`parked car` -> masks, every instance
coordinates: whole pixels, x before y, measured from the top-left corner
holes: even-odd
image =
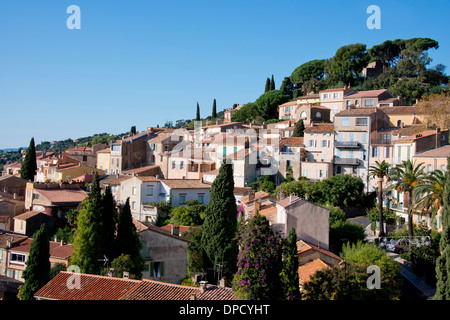
[[[393,240],[387,243],[386,246],[386,250],[392,252],[398,253],[400,254],[406,251],[408,251],[410,250],[410,246],[407,239],[401,239],[399,240]]]

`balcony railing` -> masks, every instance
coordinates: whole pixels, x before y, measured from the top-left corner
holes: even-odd
[[[340,148],[342,148],[357,149],[361,147],[359,142],[355,141],[346,141],[344,142],[340,141],[336,141],[335,143],[335,147]]]
[[[392,140],[386,139],[371,139],[371,144],[374,145],[392,145]]]
[[[347,165],[358,166],[359,164],[359,159],[351,158],[335,158],[334,160],[334,164],[339,165]]]
[[[403,211],[403,203],[393,203],[391,202],[389,206],[390,209],[394,210],[398,210]]]

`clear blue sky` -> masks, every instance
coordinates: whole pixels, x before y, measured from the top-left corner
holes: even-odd
[[[213,98],[217,98],[217,111],[230,107],[235,103],[253,102],[263,91],[266,78],[274,75],[276,86],[300,64],[315,59],[332,57],[340,46],[358,42],[365,43],[368,48],[389,39],[420,37],[429,37],[439,41],[440,49],[430,51],[433,66],[440,63],[450,67],[450,0],[417,1],[367,0],[330,1],[280,0],[216,0],[212,1],[92,0],[1,0],[0,5],[0,148],[27,146],[34,135],[36,142],[82,137],[102,132],[118,134],[129,130],[135,124],[138,131],[172,120],[194,118],[198,100],[203,118],[211,114]],[[381,8],[381,30],[370,30],[366,27],[367,7],[374,4]],[[81,30],[70,30],[66,27],[67,9],[71,5],[78,5],[81,10]]]

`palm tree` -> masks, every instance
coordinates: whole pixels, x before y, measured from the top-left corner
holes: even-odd
[[[408,196],[408,233],[410,240],[413,236],[413,226],[412,215],[413,193],[416,186],[422,183],[425,177],[423,162],[416,166],[414,162],[410,160],[406,160],[400,165],[392,169],[391,172],[390,180],[395,182],[387,188],[389,189],[395,189],[398,191],[405,192]]]
[[[448,173],[440,170],[436,170],[425,176],[423,183],[420,184],[415,188],[413,196],[416,203],[416,209],[422,210],[426,210],[431,212],[433,219],[443,206],[444,189]]]
[[[388,176],[388,171],[390,167],[390,164],[383,160],[382,162],[376,161],[376,165],[374,165],[370,166],[369,171],[370,176],[377,178],[378,188],[378,201],[379,219],[380,231],[379,235],[380,237],[384,236],[383,219],[383,204],[382,206],[383,182],[385,177]]]

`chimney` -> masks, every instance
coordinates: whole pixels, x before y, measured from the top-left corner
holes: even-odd
[[[123,273],[123,278],[125,279],[129,279],[129,272],[125,271]]]
[[[114,268],[109,268],[107,276],[109,277],[113,277],[115,276],[115,272]]]
[[[259,211],[261,207],[261,203],[260,199],[259,199],[254,202],[255,210],[255,214],[257,210]]]
[[[17,198],[17,194],[15,193],[13,193],[13,199],[15,200]]]
[[[177,225],[171,225],[171,234],[177,236],[179,236],[179,226]]]
[[[225,288],[226,286],[226,279],[224,276],[219,282],[219,287]]]
[[[255,198],[255,192],[254,190],[250,190],[248,196],[249,198],[248,199],[249,201],[253,201]]]
[[[207,289],[207,283],[209,282],[205,281],[200,281],[200,290],[202,293],[206,291]]]

